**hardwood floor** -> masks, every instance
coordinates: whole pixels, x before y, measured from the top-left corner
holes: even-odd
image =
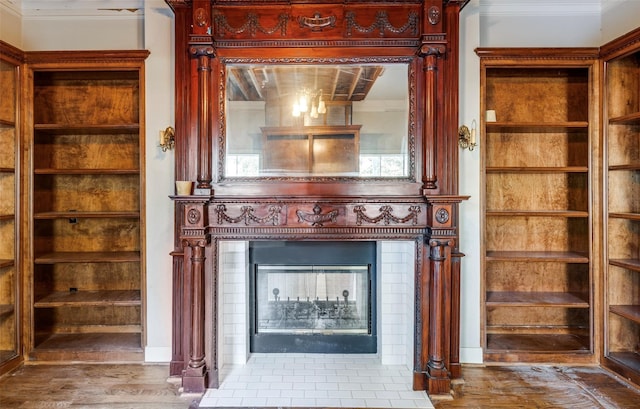
[[[38,408],[147,409],[184,409],[197,407],[198,401],[194,396],[179,396],[177,382],[167,378],[168,369],[167,365],[28,365],[0,378],[0,408]],[[454,388],[454,399],[432,399],[436,409],[473,408],[586,408],[593,409],[640,408],[640,390],[621,381],[602,369],[595,367],[516,366],[463,366],[464,381],[457,383]]]

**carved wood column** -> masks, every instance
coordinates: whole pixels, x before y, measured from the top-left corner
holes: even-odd
[[[211,128],[211,103],[210,99],[211,75],[211,60],[214,56],[213,40],[207,36],[193,36],[190,41],[189,50],[190,54],[197,59],[197,73],[198,93],[197,105],[197,151],[198,153],[197,182],[194,193],[200,195],[209,195],[211,192],[212,173],[211,166],[211,159],[212,155],[211,144],[212,131]]]
[[[190,266],[184,270],[190,272],[188,279],[184,281],[190,286],[185,289],[185,298],[188,298],[188,318],[189,360],[183,374],[183,388],[185,393],[203,393],[208,386],[208,369],[206,364],[205,339],[205,251],[210,242],[210,236],[207,231],[208,221],[207,210],[209,201],[188,199],[184,203],[184,210],[180,237],[185,249],[184,264]]]
[[[423,58],[424,80],[424,123],[423,138],[424,144],[422,177],[423,189],[433,191],[438,188],[437,161],[437,152],[439,148],[439,127],[442,115],[438,105],[442,100],[441,89],[442,75],[439,71],[439,60],[446,54],[446,36],[442,31],[442,8],[443,2],[438,0],[424,1],[423,10],[423,16],[422,33],[418,55]]]
[[[426,260],[422,265],[421,280],[417,283],[422,303],[420,353],[414,378],[414,389],[425,389],[431,395],[446,394],[450,393],[452,375],[451,368],[451,356],[457,356],[457,351],[452,351],[451,347],[457,344],[457,319],[457,310],[454,305],[458,297],[455,293],[457,287],[454,282],[452,253],[455,249],[457,233],[454,215],[460,202],[469,197],[455,196],[431,196],[426,198],[428,205],[427,220],[428,228],[425,237],[423,253]]]

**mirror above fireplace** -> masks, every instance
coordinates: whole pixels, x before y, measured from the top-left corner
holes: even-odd
[[[324,178],[339,179],[409,179],[416,164],[412,154],[415,141],[415,127],[410,120],[410,108],[416,95],[410,95],[411,58],[392,61],[370,59],[365,62],[334,60],[307,62],[276,61],[262,62],[233,61],[225,64],[225,134],[223,150],[224,163],[220,170],[224,179],[262,179],[267,178],[320,180]]]

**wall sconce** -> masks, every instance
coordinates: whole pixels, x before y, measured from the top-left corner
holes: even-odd
[[[468,149],[471,151],[473,151],[476,145],[476,122],[477,121],[473,120],[471,125],[471,129],[465,125],[461,126],[458,131],[459,139],[459,146],[463,149]]]
[[[165,152],[174,148],[175,144],[175,131],[173,127],[170,126],[165,129],[160,131],[159,147],[161,147],[162,151]]]

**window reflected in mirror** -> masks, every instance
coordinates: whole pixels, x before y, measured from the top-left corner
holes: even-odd
[[[305,177],[407,178],[410,172],[409,141],[409,87],[408,64],[401,63],[385,64],[366,64],[315,65],[273,64],[230,64],[226,66],[226,126],[224,176],[232,178]]]

